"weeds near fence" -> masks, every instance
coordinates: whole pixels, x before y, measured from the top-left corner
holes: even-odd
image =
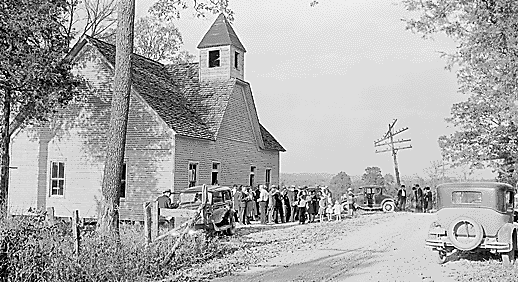
[[[166,265],[161,264],[174,244],[174,238],[166,239],[148,246],[145,241],[145,237],[141,228],[131,225],[121,227],[121,242],[100,239],[96,232],[82,232],[81,249],[79,254],[74,253],[74,241],[70,224],[62,223],[50,225],[41,217],[37,217],[0,218],[0,274],[0,281],[34,281],[145,281],[168,280],[173,277],[177,281],[197,281],[201,279],[184,273],[187,269],[225,255],[235,251],[231,244],[225,243],[225,239],[209,236],[204,233],[197,233],[187,236],[185,243],[178,248],[172,261]]]

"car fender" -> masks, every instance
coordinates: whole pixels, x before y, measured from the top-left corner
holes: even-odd
[[[513,232],[513,231],[518,230],[518,225],[513,223],[506,223],[500,228],[497,234],[497,241],[499,242],[508,243],[512,244],[513,240],[512,236]]]
[[[227,213],[228,211],[229,213],[229,209],[225,208],[219,208],[214,211],[212,215],[212,220],[216,223],[218,223],[222,221],[225,217]]]
[[[381,207],[382,206],[387,202],[393,202],[394,204],[394,199],[390,198],[385,198],[387,199],[383,199],[381,203]]]

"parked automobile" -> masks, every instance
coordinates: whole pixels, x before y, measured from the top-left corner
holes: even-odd
[[[231,188],[224,186],[216,186],[206,186],[206,203],[202,209],[201,217],[195,224],[195,229],[204,229],[210,231],[215,231],[222,232],[228,235],[234,235],[236,226],[232,198]],[[161,210],[161,214],[177,218],[188,218],[194,215],[196,210],[200,207],[204,198],[203,193],[204,191],[203,186],[197,186],[186,189],[178,194],[178,199],[177,208],[164,211]]]
[[[437,219],[430,227],[426,245],[432,248],[437,254],[439,263],[444,263],[451,254],[458,251],[485,250],[501,254],[503,263],[507,265],[514,263],[517,240],[518,226],[514,211],[514,200],[515,190],[512,186],[502,183],[451,183],[439,185],[437,189]]]
[[[359,187],[359,191],[356,195],[355,204],[356,207],[363,210],[381,210],[384,212],[395,212],[395,204],[394,200],[391,196],[383,194],[384,187],[377,185],[371,185]]]

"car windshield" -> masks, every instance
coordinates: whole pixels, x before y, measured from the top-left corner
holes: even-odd
[[[180,204],[186,204],[197,203],[201,203],[202,196],[200,191],[196,193],[180,193]],[[208,200],[209,204],[211,202],[212,194],[210,193],[208,193]]]
[[[467,191],[456,191],[452,193],[452,203],[455,204],[472,204],[481,203],[482,201],[482,194],[481,192]]]

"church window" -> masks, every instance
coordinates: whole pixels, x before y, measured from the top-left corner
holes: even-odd
[[[234,65],[235,69],[239,69],[239,52],[235,52]]]
[[[209,51],[209,68],[218,67],[220,66],[220,51],[218,50],[212,50],[214,51]]]

